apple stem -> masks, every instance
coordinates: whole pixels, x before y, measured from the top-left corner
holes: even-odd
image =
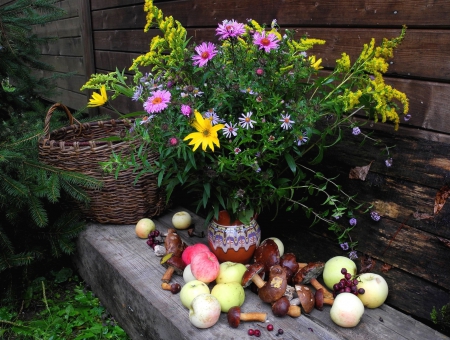
[[[323,289],[324,297],[326,298],[333,299],[333,294],[319,282],[316,278],[312,278],[310,281],[311,285],[317,290],[319,289]]]
[[[169,266],[166,270],[166,271],[163,276],[161,280],[166,283],[169,283],[173,275],[175,267]]]
[[[259,288],[263,287],[264,286],[266,282],[257,274],[255,274],[252,279],[253,283]]]
[[[267,313],[255,312],[252,312],[248,313],[241,313],[240,316],[240,320],[243,321],[254,321],[265,322],[267,319]]]

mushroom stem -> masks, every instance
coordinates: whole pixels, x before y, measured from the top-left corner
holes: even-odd
[[[166,270],[161,280],[164,282],[162,283],[169,283],[172,277],[175,270],[174,267],[170,266],[166,269]]]
[[[290,305],[289,309],[288,310],[287,315],[288,315],[294,318],[299,317],[301,314],[301,310],[300,306],[296,305]]]
[[[323,289],[324,297],[330,299],[334,299],[333,296],[333,294],[319,282],[316,278],[312,278],[310,281],[310,283],[316,290],[321,289]]]
[[[172,294],[178,294],[176,293],[180,292],[181,288],[180,284],[176,283],[173,283],[171,284],[163,282],[161,285],[162,289],[171,291]]]
[[[258,275],[254,275],[252,279],[252,282],[259,288],[263,287],[266,282]]]
[[[243,321],[252,321],[265,322],[267,319],[267,313],[257,312],[250,312],[246,313],[241,313],[240,316],[240,320]]]

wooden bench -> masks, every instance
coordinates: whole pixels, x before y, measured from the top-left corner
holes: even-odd
[[[268,320],[274,325],[275,331],[271,332],[266,330],[266,324],[258,322],[242,322],[238,328],[232,328],[228,325],[225,312],[222,314],[217,324],[207,329],[198,329],[191,324],[188,317],[189,312],[181,303],[179,297],[161,289],[161,278],[165,270],[159,263],[160,258],[155,255],[145,240],[136,237],[133,225],[102,225],[91,223],[80,235],[77,241],[77,252],[74,259],[80,274],[108,310],[125,330],[132,339],[240,339],[249,338],[246,331],[250,328],[261,330],[261,339],[350,339],[354,340],[387,339],[449,339],[448,337],[404,314],[386,305],[376,309],[366,309],[362,319],[356,328],[341,328],[332,322],[329,315],[330,307],[326,306],[323,311],[315,310],[309,315],[303,314],[297,318],[273,316],[269,304],[263,303],[256,295],[246,288],[246,300],[241,308],[243,312],[259,311],[268,312]],[[175,212],[185,209],[177,207],[167,211],[164,215],[154,219],[158,230],[165,232],[171,225],[171,217]],[[189,244],[201,242],[206,244],[207,238],[190,238],[186,231],[178,231],[184,241]],[[203,225],[203,219],[191,212],[195,225]],[[172,281],[184,284],[183,278],[179,276],[173,276]],[[277,328],[283,328],[284,335],[275,336]]]

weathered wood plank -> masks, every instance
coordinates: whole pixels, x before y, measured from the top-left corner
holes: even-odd
[[[407,25],[418,27],[429,26],[449,26],[447,15],[450,11],[450,4],[445,1],[438,1],[432,2],[421,0],[388,2],[379,0],[367,1],[359,0],[355,1],[347,0],[340,0],[337,7],[336,2],[331,0],[316,2],[290,0],[281,2],[272,0],[259,1],[258,6],[254,6],[254,0],[226,0],[214,3],[212,7],[210,1],[198,0],[194,1],[167,1],[155,3],[167,16],[171,15],[184,24],[191,26],[213,26],[225,19],[235,19],[241,21],[248,19],[248,13],[252,13],[251,18],[269,24],[274,18],[282,25],[309,26],[354,26],[365,27],[369,26],[388,27]],[[100,0],[93,0],[92,5],[92,10],[110,9],[110,14],[117,10],[115,7],[127,5],[135,5],[138,9],[142,7],[142,1],[128,0],[122,3]]]
[[[52,37],[63,38],[79,36],[81,35],[80,18],[78,17],[70,17],[72,18],[63,19],[47,23],[46,25],[39,25],[33,26],[33,32],[41,37]]]
[[[85,108],[88,102],[88,98],[85,94],[77,92],[70,91],[65,89],[57,88],[52,95],[43,97],[45,99],[51,102],[59,102],[65,105],[71,109],[79,110]]]
[[[78,238],[78,252],[74,259],[83,278],[87,281],[106,307],[120,323],[133,339],[143,338],[160,339],[223,339],[225,334],[227,339],[241,339],[246,336],[244,326],[234,329],[228,326],[225,314],[221,315],[219,322],[212,328],[201,330],[197,329],[189,322],[187,310],[182,306],[178,296],[160,290],[160,278],[165,270],[159,264],[159,258],[155,257],[144,241],[135,237],[134,226],[107,226],[92,224]],[[302,339],[391,339],[394,334],[396,339],[423,339],[429,336],[435,339],[448,339],[443,335],[386,305],[374,310],[367,309],[359,325],[353,329],[339,328],[329,318],[329,308],[325,308],[322,312],[315,310],[308,317],[303,315],[296,319],[287,317],[281,318],[272,316],[269,305],[262,303],[256,295],[247,290],[245,303],[242,307],[244,311],[266,311],[269,315],[270,323],[285,330],[285,338]],[[173,209],[155,221],[159,230],[164,231],[169,227],[172,214],[177,211]],[[205,239],[189,239],[185,231],[179,233],[186,242],[206,242]],[[246,322],[247,327],[257,328],[256,323]],[[196,215],[194,221],[199,225],[204,222]],[[182,283],[182,278],[175,276],[172,281]],[[380,316],[384,321],[380,322]]]
[[[79,75],[84,75],[83,57],[79,56],[77,57],[63,56],[45,55],[41,55],[40,60],[45,63],[51,65],[54,69],[54,71],[64,73],[74,72]]]
[[[67,57],[78,57],[83,56],[83,47],[81,37],[74,37],[72,38],[63,38],[53,41],[47,43],[41,47],[41,53],[44,55],[69,56]]]

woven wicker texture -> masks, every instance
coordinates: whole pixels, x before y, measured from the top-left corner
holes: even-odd
[[[113,152],[125,156],[129,155],[134,146],[128,141],[99,141],[102,139],[115,136],[124,137],[126,133],[132,126],[134,120],[112,120],[81,123],[74,119],[68,108],[60,103],[56,103],[48,110],[44,124],[44,135],[39,140],[39,159],[44,163],[63,170],[79,172],[102,181],[104,186],[99,190],[85,189],[90,198],[89,208],[79,205],[87,217],[103,224],[135,224],[140,219],[146,217],[150,218],[158,215],[165,210],[165,200],[164,189],[158,188],[156,176],[150,173],[144,173],[134,185],[136,174],[132,169],[119,172],[117,180],[114,174],[108,174],[102,171],[99,163],[109,161]],[[50,122],[53,112],[58,109],[65,111],[71,125],[50,132]],[[148,154],[149,162],[158,158],[158,154]]]

